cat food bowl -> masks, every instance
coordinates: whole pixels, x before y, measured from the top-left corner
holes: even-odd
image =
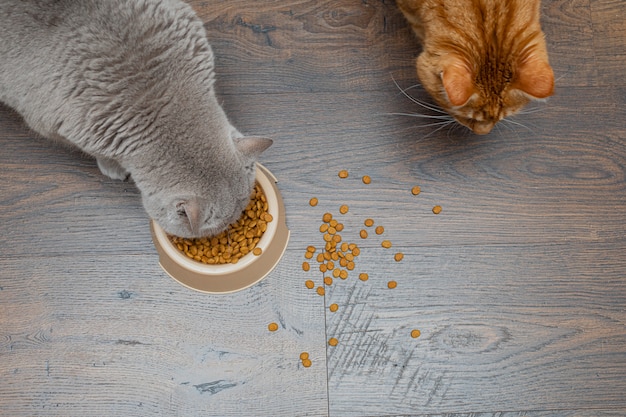
[[[257,164],[256,181],[265,195],[267,202],[267,211],[273,219],[267,223],[267,228],[256,245],[260,249],[261,255],[256,255],[252,251],[241,257],[237,263],[213,264],[206,264],[190,258],[175,245],[159,225],[151,220],[151,229],[153,240],[159,256],[159,263],[166,273],[181,284],[194,290],[207,293],[228,293],[238,291],[249,287],[260,281],[271,272],[278,263],[286,248],[289,239],[290,233],[286,225],[286,219],[284,205],[276,184],[277,180],[264,166]]]

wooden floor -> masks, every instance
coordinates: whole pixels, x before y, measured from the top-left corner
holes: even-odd
[[[593,417],[626,416],[626,2],[619,0],[544,0],[541,13],[557,82],[556,96],[484,137],[425,125],[421,119],[393,114],[422,111],[400,92],[417,84],[412,62],[420,49],[393,1],[302,0],[290,1],[191,1],[206,24],[217,58],[219,96],[235,125],[245,133],[272,136],[276,141],[260,160],[278,177],[292,239],[278,267],[260,285],[226,296],[205,295],[184,288],[161,271],[138,193],[132,184],[103,178],[93,160],[34,136],[10,108],[0,108],[0,416],[406,416]],[[305,279],[322,282],[322,273],[302,271],[305,247],[324,243],[318,230],[323,212],[329,211],[345,222],[344,239],[362,247],[356,268],[346,281],[336,279],[323,298],[304,286]],[[357,236],[368,216],[385,227],[384,235]],[[415,98],[430,100],[418,86],[407,91]],[[313,366],[304,368],[298,355],[308,351]],[[337,178],[340,168],[351,172],[347,180]],[[393,242],[390,251],[379,246],[383,238]],[[349,204],[349,214],[339,215],[339,205]],[[391,258],[399,250],[406,255],[400,263]],[[274,334],[266,329],[271,321],[280,325]],[[423,190],[418,197],[409,192],[415,184]],[[307,204],[312,196],[320,199],[317,208]],[[369,272],[369,281],[359,281],[359,272]],[[360,181],[362,174],[373,178],[368,186]],[[436,204],[444,208],[438,216],[430,211]],[[398,281],[397,289],[387,289],[388,280]],[[409,336],[413,328],[422,331],[419,338]],[[338,312],[329,312],[330,303],[338,304]],[[328,347],[331,336],[340,343]]]

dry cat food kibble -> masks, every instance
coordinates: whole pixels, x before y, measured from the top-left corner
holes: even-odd
[[[302,265],[302,269],[305,271],[309,271],[310,269],[310,264],[307,262],[303,262]]]
[[[315,206],[317,206],[318,202],[319,202],[317,198],[314,197],[310,199],[309,204],[314,207]]]
[[[278,330],[279,327],[277,323],[273,322],[268,325],[268,329],[270,332],[274,332]]]
[[[172,236],[168,236],[173,245],[191,259],[206,264],[236,264],[242,257],[251,252],[258,257],[263,252],[257,245],[273,218],[268,212],[268,205],[266,197],[260,186],[256,184],[249,203],[239,220],[229,226],[227,230],[214,237],[209,237],[189,239]]]
[[[309,358],[309,353],[307,352],[302,352],[299,357],[303,366],[308,368],[309,367],[313,364]]]
[[[355,269],[355,259],[360,253],[360,249],[353,243],[343,242],[342,237],[339,233],[344,228],[343,224],[334,219],[331,213],[325,213],[322,217],[322,224],[319,229],[325,243],[323,250],[315,255],[316,248],[313,246],[308,246],[304,258],[311,259],[315,258],[319,265],[319,271],[326,275],[323,279],[324,285],[329,286],[333,285],[333,278],[344,280],[348,278],[348,271]],[[325,290],[323,286],[319,286],[315,291],[320,295],[325,295]],[[314,286],[313,281],[308,280],[305,284],[309,289]],[[304,267],[305,272],[311,270]],[[347,205],[345,209],[347,212]]]
[[[343,241],[343,237],[340,233],[345,227],[335,219],[331,213],[324,213],[322,217],[322,224],[318,227],[323,239],[323,245],[318,252],[314,246],[309,246],[305,255],[305,259],[315,259],[319,264],[319,269],[323,274],[323,284],[316,289],[317,295],[326,296],[325,288],[329,288],[329,298],[333,298],[335,289],[340,289],[343,284],[338,279],[346,280],[350,271],[356,270],[357,266],[355,262],[361,251],[356,244]],[[367,239],[375,233],[382,236],[385,232],[385,228],[381,225],[374,227],[376,222],[371,218],[365,218],[363,222],[364,228],[357,230],[361,239]],[[391,279],[386,282],[387,289],[396,289],[398,285],[397,281]],[[400,251],[393,254],[394,262],[401,262],[404,258],[404,254]],[[357,274],[360,281],[365,282],[369,280],[369,273],[361,272]],[[346,215],[349,211],[349,206],[344,204],[339,207],[339,214]],[[384,239],[380,243],[383,248],[388,249],[393,246],[390,240]],[[332,347],[338,346],[339,342],[337,338],[332,337],[326,342]],[[336,313],[339,309],[338,304],[333,303],[328,306],[330,313]],[[421,191],[419,186],[414,186],[410,189],[413,196],[420,195]],[[412,338],[418,338],[421,334],[419,330],[414,329],[409,331]],[[303,367],[311,366],[307,353],[306,358],[301,357]],[[371,176],[365,175],[361,177],[364,184],[371,184]],[[348,170],[342,170],[338,172],[340,178],[348,178]],[[307,280],[305,284],[307,288],[312,289],[316,286],[312,280]],[[441,206],[435,206],[432,212],[438,215],[441,211]],[[315,204],[310,203],[313,207],[318,204],[315,197]],[[307,272],[310,268],[304,268]]]

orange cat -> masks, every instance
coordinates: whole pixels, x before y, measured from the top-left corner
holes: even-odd
[[[459,122],[478,134],[488,134],[498,121],[517,112],[532,99],[542,99],[554,94],[554,74],[549,64],[544,36],[539,23],[540,0],[397,0],[398,5],[422,42],[423,50],[417,59],[417,74],[423,86],[437,102],[441,106]]]

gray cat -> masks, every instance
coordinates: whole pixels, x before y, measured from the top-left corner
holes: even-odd
[[[167,232],[182,237],[207,236],[221,231],[238,218],[249,201],[254,182],[256,158],[273,142],[269,139],[244,137],[230,124],[215,95],[214,88],[213,54],[201,22],[190,6],[178,0],[0,0],[0,100],[18,111],[32,129],[45,137],[71,143],[96,158],[101,172],[114,179],[126,179],[130,175],[140,191],[146,212]]]

